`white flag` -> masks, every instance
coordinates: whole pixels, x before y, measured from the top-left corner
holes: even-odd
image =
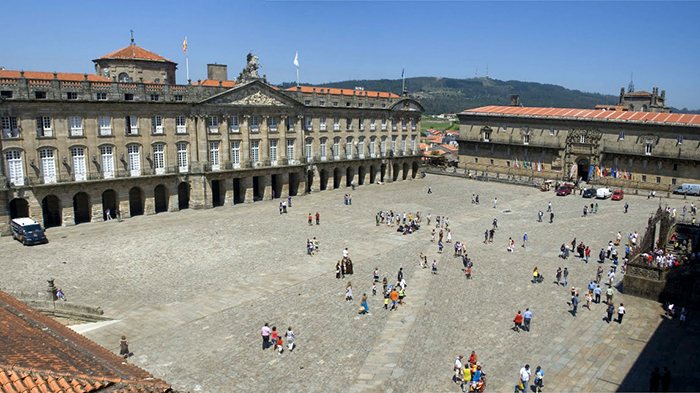
[[[298,52],[296,52],[294,61],[294,65],[297,67],[299,67],[298,56]]]

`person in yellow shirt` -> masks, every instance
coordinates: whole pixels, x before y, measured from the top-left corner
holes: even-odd
[[[469,384],[471,384],[472,374],[472,372],[468,364],[466,364],[463,369],[463,374],[462,391],[468,391],[469,387]]]

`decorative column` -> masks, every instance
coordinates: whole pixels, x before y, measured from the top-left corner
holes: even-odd
[[[288,116],[280,116],[280,122],[278,126],[279,139],[278,142],[278,162],[282,165],[288,165],[287,158],[286,145],[287,133],[288,121],[291,121]],[[280,149],[280,144],[284,144],[284,148]],[[284,193],[281,195],[285,195]]]
[[[65,226],[70,226],[75,225],[74,213],[74,209],[72,205],[68,206],[63,206],[61,207],[62,225]],[[61,204],[64,205],[63,201]]]
[[[253,177],[249,176],[250,177],[241,178],[240,182],[241,186],[241,192],[245,195],[244,199],[244,203],[254,203]]]
[[[155,206],[154,189],[149,187],[147,188],[143,188],[144,198],[144,215],[151,215],[156,213]]]
[[[262,124],[259,124],[259,132],[261,137],[260,144],[260,160],[263,166],[270,166],[269,149],[269,131],[268,122],[269,116],[261,116]],[[279,145],[278,148],[279,151]]]
[[[311,190],[312,192],[316,192],[320,191],[321,180],[320,175],[320,168],[316,167],[313,174],[313,181],[311,186]]]
[[[243,115],[242,117],[243,121],[240,125],[242,138],[240,146],[241,146],[241,168],[250,168],[252,165],[250,145],[250,138],[249,115]]]
[[[95,198],[91,196],[91,202],[92,200],[91,209],[91,222],[97,222],[104,221],[104,213],[102,205],[102,201],[101,197],[99,198]]]

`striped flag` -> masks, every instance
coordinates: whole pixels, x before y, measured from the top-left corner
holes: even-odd
[[[183,53],[185,53],[187,49],[187,38],[186,36],[183,42]]]

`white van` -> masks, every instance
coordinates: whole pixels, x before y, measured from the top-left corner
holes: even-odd
[[[599,199],[606,199],[611,197],[612,196],[612,192],[607,188],[598,188],[596,191],[596,198]]]
[[[691,195],[697,196],[700,195],[700,184],[695,184],[683,183],[682,185],[675,190],[674,189],[674,193],[678,194]]]

